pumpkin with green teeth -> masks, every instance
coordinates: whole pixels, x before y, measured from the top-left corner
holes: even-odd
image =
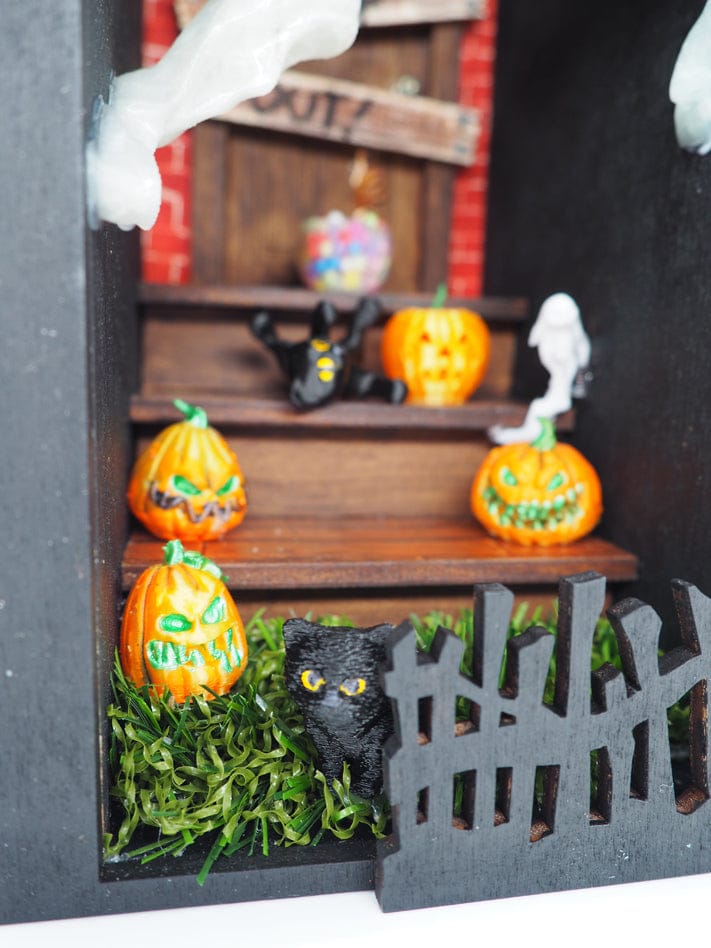
[[[236,456],[220,433],[209,425],[205,410],[176,399],[174,403],[185,419],[162,430],[137,460],[130,478],[127,495],[130,509],[151,533],[165,540],[176,538],[190,542],[217,539],[239,524],[244,517],[247,505],[243,475]]]
[[[569,543],[589,533],[597,524],[602,513],[602,493],[598,476],[591,464],[573,446],[557,442],[553,422],[541,418],[541,433],[533,442],[513,444],[492,448],[474,478],[471,493],[471,507],[474,515],[490,534],[526,545],[548,545]]]
[[[235,602],[224,584],[220,570],[213,562],[197,552],[185,550],[178,539],[165,545],[165,563],[147,568],[139,577],[132,588],[125,607],[120,637],[120,660],[125,674],[139,687],[148,684],[161,693],[169,692],[179,704],[193,694],[209,698],[227,693],[246,668],[248,649],[243,624]]]

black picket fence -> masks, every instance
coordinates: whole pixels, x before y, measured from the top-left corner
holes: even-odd
[[[417,653],[414,629],[406,622],[391,637],[385,687],[396,708],[396,733],[385,747],[385,787],[393,809],[393,835],[379,843],[375,885],[382,908],[388,911],[711,871],[711,807],[707,806],[709,779],[707,711],[708,680],[711,675],[711,601],[687,582],[672,583],[681,635],[679,648],[659,657],[660,618],[648,604],[628,599],[607,612],[617,637],[622,671],[607,664],[590,674],[592,641],[605,601],[605,577],[587,572],[561,581],[557,635],[536,627],[508,640],[513,594],[498,583],[475,588],[473,676],[460,674],[464,643],[448,630],[439,629],[429,654]],[[688,700],[690,707],[684,781],[674,780],[667,711]],[[545,704],[542,697],[555,645],[554,702]],[[506,671],[502,687],[500,677],[504,655]]]

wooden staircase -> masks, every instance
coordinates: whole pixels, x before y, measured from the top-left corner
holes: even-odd
[[[256,309],[269,308],[282,334],[303,339],[317,296],[308,290],[265,287],[146,285],[142,291],[142,378],[130,410],[138,452],[160,428],[180,418],[171,401],[177,397],[202,406],[237,454],[246,477],[249,506],[245,521],[223,540],[201,545],[200,550],[220,564],[246,616],[261,606],[277,614],[338,613],[362,622],[399,621],[410,613],[433,608],[449,612],[470,604],[473,583],[493,580],[512,586],[528,600],[551,599],[560,576],[594,568],[617,582],[636,578],[636,557],[595,535],[564,548],[525,548],[486,536],[469,512],[469,488],[474,474],[490,446],[485,431],[493,424],[519,425],[527,408],[509,397],[515,339],[528,308],[520,299],[452,300],[481,312],[492,330],[492,359],[485,383],[465,406],[440,410],[370,401],[341,401],[308,413],[295,411],[285,398],[283,380],[271,355],[252,337],[247,324]],[[129,539],[123,563],[123,583],[127,589],[145,567],[161,560],[163,543],[137,527]],[[407,305],[428,305],[429,294],[381,295],[385,315]],[[367,333],[360,364],[379,369],[379,327]],[[345,322],[356,301],[350,296],[329,296]],[[572,411],[559,420],[559,432],[570,431],[575,423]]]

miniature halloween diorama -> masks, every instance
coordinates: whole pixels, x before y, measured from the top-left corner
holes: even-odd
[[[300,273],[305,285],[318,292],[340,291],[364,294],[376,292],[387,278],[392,259],[392,239],[389,226],[374,208],[384,201],[385,187],[382,172],[371,167],[364,152],[358,151],[352,164],[349,181],[355,206],[350,215],[334,209],[324,216],[311,216],[303,222],[304,239],[300,257]]]
[[[380,306],[376,299],[364,296],[355,310],[347,335],[340,341],[330,341],[330,331],[337,318],[337,313],[333,305],[326,301],[320,302],[313,311],[309,337],[300,342],[290,342],[278,337],[269,313],[261,311],[252,318],[251,327],[254,336],[274,354],[289,383],[288,398],[294,407],[302,409],[316,408],[338,397],[360,397],[377,396],[393,403],[402,402],[406,395],[406,387],[400,379],[388,379],[353,364],[353,353],[360,345],[364,331],[374,324],[380,315]]]
[[[386,374],[390,379],[402,378],[408,387],[407,402],[434,407],[459,405],[465,403],[483,380],[488,366],[490,350],[490,331],[481,316],[468,309],[446,307],[446,287],[441,286],[430,308],[407,308],[394,313],[386,323],[381,342],[381,359]]]
[[[124,674],[138,686],[150,684],[160,692],[168,691],[181,705],[192,694],[209,699],[227,692],[245,670],[249,654],[242,621],[234,601],[224,583],[219,568],[210,560],[198,553],[185,550],[178,539],[165,545],[165,563],[147,568],[132,587],[125,607],[120,636],[120,658]]]
[[[580,377],[590,361],[590,341],[583,327],[579,307],[567,293],[556,293],[546,299],[542,305],[528,338],[528,346],[537,348],[540,362],[550,375],[549,383],[545,395],[530,402],[523,424],[519,427],[509,428],[495,425],[487,432],[494,443],[503,444],[534,440],[541,431],[540,418],[554,419],[571,408],[573,396],[582,396],[585,392],[584,380]]]
[[[178,399],[173,403],[185,416],[184,420],[171,425],[161,431],[137,460],[131,473],[127,494],[130,509],[149,531],[160,538],[200,541],[220,538],[243,521],[247,505],[243,475],[237,458],[220,433],[210,425],[203,409]]]
[[[380,685],[380,670],[385,661],[385,644],[394,627],[388,625],[360,628],[322,626],[300,619],[289,619],[284,625],[286,687],[303,716],[306,728],[317,750],[319,767],[329,781],[341,777],[344,761],[350,766],[352,791],[363,797],[372,798],[382,790],[382,756],[384,741],[392,734],[393,724],[390,703]]]
[[[576,448],[557,441],[553,422],[543,417],[540,421],[541,432],[534,441],[498,446],[490,450],[475,476],[471,490],[471,508],[474,515],[490,534],[525,545],[548,545],[569,543],[586,535],[596,526],[602,514],[602,492],[597,472]]]

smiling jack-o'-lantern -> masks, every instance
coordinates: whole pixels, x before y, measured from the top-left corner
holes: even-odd
[[[184,550],[178,539],[165,545],[165,563],[147,568],[134,584],[127,600],[121,628],[120,659],[125,674],[139,687],[150,683],[161,693],[170,692],[179,704],[192,694],[209,698],[226,693],[235,683],[246,667],[248,650],[242,621],[234,601],[222,580],[219,568],[210,560],[198,553]]]
[[[553,421],[541,418],[541,433],[533,442],[512,444],[494,448],[489,452],[474,479],[471,492],[471,507],[474,515],[490,534],[526,545],[548,545],[569,543],[585,535],[593,529],[602,515],[602,498],[600,481],[592,465],[573,446],[557,442]]]
[[[408,308],[394,313],[386,323],[381,342],[381,358],[386,375],[391,379],[400,378],[406,383],[408,390],[407,402],[430,406],[450,406],[464,403],[483,380],[489,362],[490,344],[490,331],[481,316],[465,308],[445,308],[446,288],[440,288],[431,308]]]
[[[186,418],[164,429],[137,460],[131,475],[127,495],[131,511],[152,533],[163,539],[176,538],[187,541],[218,539],[241,522],[246,512],[246,499],[243,475],[236,456],[219,433],[209,425],[204,410],[176,399],[174,403]]]

